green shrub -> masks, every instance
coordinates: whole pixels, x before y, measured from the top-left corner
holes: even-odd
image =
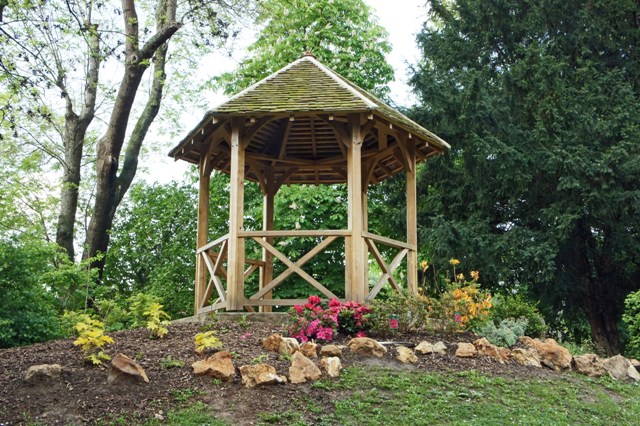
[[[531,337],[544,337],[548,328],[543,318],[536,305],[529,302],[520,295],[495,295],[492,301],[493,306],[490,312],[489,319],[496,324],[506,319],[523,318],[527,320],[527,325],[524,334]]]
[[[429,314],[426,303],[417,296],[400,294],[394,292],[384,299],[375,299],[371,304],[372,313],[367,314],[371,333],[377,335],[388,335],[397,331],[402,333],[422,329],[430,322],[428,320]],[[397,329],[390,328],[392,319],[397,320]]]
[[[628,357],[636,358],[640,358],[640,290],[628,295],[625,300],[625,310],[623,316],[623,320],[626,325],[629,340],[628,341],[625,352]]]
[[[121,306],[122,305],[115,300],[111,299],[97,300],[94,305],[99,317],[105,324],[105,329],[108,331],[116,331],[128,328],[129,320],[130,316],[126,309]]]
[[[43,279],[43,274],[55,271],[55,267],[52,261],[56,253],[55,246],[47,244],[0,239],[0,348],[5,348],[31,344],[61,337],[61,333],[56,304],[56,298],[52,290]]]
[[[126,300],[129,302],[129,327],[132,328],[147,326],[148,314],[146,314],[154,303],[160,303],[160,299],[154,295],[142,293],[137,293]]]
[[[488,321],[476,330],[477,334],[482,337],[486,337],[491,343],[498,346],[509,347],[513,346],[517,342],[519,337],[524,335],[527,324],[527,319],[523,318],[519,318],[515,319],[511,318],[506,318],[499,322],[497,326],[493,321]]]

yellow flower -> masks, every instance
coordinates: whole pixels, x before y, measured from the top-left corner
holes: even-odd
[[[429,267],[429,265],[427,261],[425,260],[423,261],[422,261],[420,265],[424,273]]]
[[[465,277],[463,273],[461,273],[456,276],[456,277],[458,281],[464,281],[465,279]]]
[[[460,261],[458,259],[452,258],[449,263],[450,263],[450,264],[455,266],[460,264]]]
[[[479,271],[471,271],[470,273],[472,278],[474,281],[478,281],[479,277]]]

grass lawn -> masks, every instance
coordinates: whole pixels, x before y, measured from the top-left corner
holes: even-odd
[[[257,413],[257,424],[300,425],[415,425],[452,424],[494,425],[511,424],[534,425],[590,424],[637,425],[640,421],[640,384],[616,382],[608,378],[592,379],[572,373],[561,375],[553,379],[491,377],[473,371],[449,373],[402,372],[386,369],[350,368],[345,370],[339,380],[323,380],[312,384],[310,392],[304,392],[273,412]],[[187,408],[169,413],[168,423],[172,425],[226,425],[224,421],[218,420],[205,404],[196,402]]]

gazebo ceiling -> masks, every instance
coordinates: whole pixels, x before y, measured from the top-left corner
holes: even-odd
[[[344,140],[347,133],[349,117],[357,114],[362,130],[362,162],[366,174],[364,183],[376,183],[406,169],[407,145],[415,144],[417,161],[421,161],[446,149],[449,145],[437,136],[388,106],[381,101],[324,66],[312,56],[306,55],[247,89],[207,113],[198,125],[170,152],[170,156],[197,164],[206,155],[214,170],[230,173],[230,147],[232,120],[245,126],[241,137],[244,144],[246,157],[245,178],[262,183],[264,174],[272,174],[281,184],[294,183],[322,184],[347,182],[347,151]]]

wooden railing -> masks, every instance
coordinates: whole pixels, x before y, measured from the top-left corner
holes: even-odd
[[[272,292],[290,276],[296,274],[316,289],[328,299],[340,298],[316,279],[301,268],[339,238],[351,237],[352,233],[347,230],[305,230],[271,231],[241,231],[238,236],[247,240],[253,240],[267,252],[285,265],[286,269],[277,276],[266,282],[265,275],[261,273],[260,289],[252,295],[243,299],[243,306],[250,311],[255,306],[291,306],[305,303],[307,299],[271,299]],[[227,289],[225,285],[228,276],[225,267],[229,246],[229,235],[227,234],[199,248],[196,253],[206,265],[210,278],[201,299],[198,303],[198,312],[201,313],[227,308]],[[367,286],[366,301],[374,299],[387,281],[395,291],[402,292],[401,288],[393,274],[401,264],[409,252],[417,248],[407,243],[365,232],[363,236],[369,251],[383,272],[374,286],[369,290],[368,283],[362,282]],[[272,239],[283,238],[320,238],[319,242],[310,250],[296,261],[292,260],[275,247]],[[244,262],[247,266],[244,272],[245,281],[255,271],[265,268],[265,261],[245,257]],[[399,250],[393,259],[388,263],[378,248],[380,244]],[[217,296],[213,303],[208,304],[215,290]]]

